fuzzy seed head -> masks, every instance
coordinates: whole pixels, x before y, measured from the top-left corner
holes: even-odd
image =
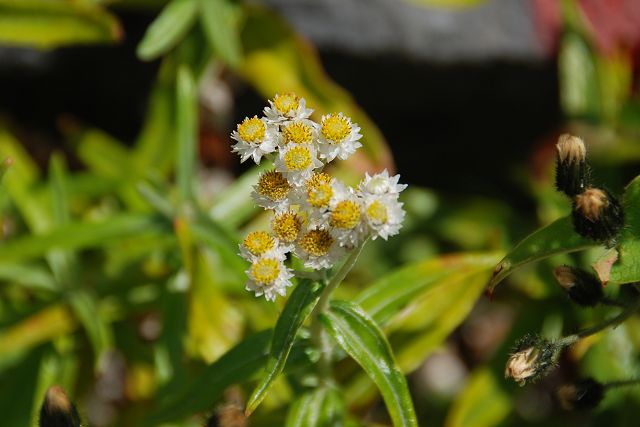
[[[277,259],[271,258],[262,258],[253,263],[251,267],[251,274],[257,283],[264,286],[268,285],[272,283],[277,279],[280,274],[280,267],[281,263]]]
[[[561,163],[566,163],[564,162],[573,163],[584,162],[586,157],[586,149],[583,141],[581,138],[568,134],[564,134],[559,137],[556,147],[558,158]]]
[[[352,130],[351,125],[346,117],[341,114],[336,114],[334,113],[324,117],[322,121],[320,132],[321,132],[322,136],[332,144],[336,144],[341,142],[348,137]]]
[[[302,122],[294,122],[285,126],[283,132],[283,136],[285,143],[306,144],[313,142],[313,131],[312,127],[308,123]]]
[[[309,230],[300,240],[299,244],[301,248],[311,255],[319,257],[326,255],[329,251],[334,241],[329,232],[325,230],[316,230]]]
[[[286,93],[284,94],[276,94],[273,101],[275,107],[281,114],[287,115],[291,113],[296,111],[299,107],[300,103],[300,98],[296,94],[292,93]]]
[[[277,171],[269,171],[262,174],[258,180],[257,191],[259,194],[276,201],[283,200],[288,194],[291,186],[283,174]]]
[[[248,234],[243,243],[249,252],[256,256],[260,256],[270,250],[275,248],[275,239],[266,232],[262,231],[256,231]]]
[[[595,222],[600,219],[603,211],[608,207],[609,203],[608,196],[603,190],[596,188],[590,188],[575,197],[575,204],[577,211],[581,213],[586,218],[592,222]]]
[[[292,243],[297,239],[302,226],[302,221],[296,213],[289,211],[275,216],[271,224],[272,230],[275,235],[281,242]]]

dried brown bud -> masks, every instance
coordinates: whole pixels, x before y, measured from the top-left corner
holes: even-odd
[[[546,375],[548,371],[555,367],[561,348],[553,343],[541,337],[527,335],[518,342],[515,350],[507,361],[505,372],[505,378],[512,378],[521,386],[527,383],[536,381]]]
[[[590,378],[579,381],[574,384],[566,385],[559,388],[557,392],[557,397],[561,407],[566,410],[585,410],[594,408],[600,403],[604,396],[605,388],[602,384]]]
[[[248,421],[243,410],[239,405],[232,403],[219,407],[216,411],[207,421],[206,427],[245,427],[248,425]]]
[[[595,188],[589,188],[575,197],[572,215],[574,227],[578,234],[609,246],[613,246],[615,242],[615,238],[623,225],[624,219],[623,209],[619,201],[606,190]]]
[[[71,402],[62,388],[54,385],[48,389],[40,411],[40,416],[39,427],[80,427],[81,424],[79,416],[72,402]]]
[[[560,266],[555,268],[553,273],[559,285],[565,289],[570,299],[579,305],[584,306],[593,306],[599,303],[604,296],[602,285],[595,275],[591,274],[586,271],[576,268],[568,266]]]
[[[566,134],[560,136],[556,145],[557,154],[556,175],[556,186],[558,190],[563,192],[571,197],[581,193],[585,188],[587,183],[586,149],[583,141],[578,137]]]

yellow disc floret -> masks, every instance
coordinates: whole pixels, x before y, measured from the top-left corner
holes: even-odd
[[[360,222],[360,209],[358,203],[352,200],[345,200],[338,202],[338,203],[331,213],[331,225],[338,228],[348,229],[352,229]]]
[[[296,94],[292,93],[288,93],[284,94],[276,94],[274,98],[273,103],[276,109],[281,113],[285,115],[289,115],[290,113],[294,112],[299,109],[300,98]]]
[[[312,127],[308,123],[302,122],[295,122],[291,123],[284,127],[283,134],[284,139],[285,143],[307,144],[312,142],[313,138],[313,131]]]
[[[388,212],[386,207],[383,203],[378,200],[376,200],[368,206],[366,210],[366,213],[369,218],[377,222],[382,224],[386,224],[388,220]]]
[[[272,283],[277,279],[280,274],[281,264],[277,259],[271,258],[262,258],[253,263],[250,272],[256,282],[261,285],[268,285]]]
[[[303,146],[297,146],[287,151],[284,155],[284,163],[287,169],[291,171],[303,171],[309,168],[312,164],[312,155],[310,151],[307,147]]]
[[[331,143],[339,143],[348,137],[352,129],[348,119],[344,116],[340,114],[330,114],[323,119],[320,131],[323,137]]]
[[[333,195],[333,190],[331,185],[332,177],[323,171],[319,173],[315,173],[306,183],[307,195],[307,200],[311,206],[318,208],[327,207],[331,198]]]
[[[308,232],[300,239],[299,244],[301,248],[311,255],[319,257],[327,254],[334,241],[329,232],[325,230],[312,230]]]
[[[256,231],[248,234],[243,243],[247,250],[254,255],[258,256],[263,254],[275,247],[275,239],[265,231]]]
[[[287,196],[291,187],[284,175],[276,171],[269,171],[262,174],[258,180],[257,191],[259,194],[267,197],[274,201],[282,200]]]
[[[296,240],[302,225],[302,221],[295,212],[285,212],[279,215],[276,215],[271,225],[273,233],[283,242],[287,243],[291,243]]]
[[[252,118],[245,118],[243,122],[238,125],[238,133],[241,139],[249,143],[260,143],[264,139],[266,132],[266,127],[265,123],[256,116]]]

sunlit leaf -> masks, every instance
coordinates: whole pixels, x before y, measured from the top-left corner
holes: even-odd
[[[176,171],[176,178],[178,187],[182,201],[192,200],[194,192],[194,181],[196,166],[197,132],[197,91],[194,79],[190,70],[183,65],[178,71],[177,82],[177,133],[178,147]]]
[[[525,264],[541,260],[557,254],[578,251],[597,246],[595,242],[579,235],[574,231],[571,217],[567,216],[537,230],[518,243],[496,266],[488,285],[488,292],[492,293],[497,285],[517,268]]]
[[[449,413],[445,422],[445,427],[490,427],[498,425],[507,417],[511,409],[511,403],[508,395],[499,387],[493,374],[488,369],[480,369],[473,374],[468,380],[466,387],[456,399]]]
[[[620,243],[618,249],[619,257],[617,262],[612,266],[609,278],[609,283],[616,284],[621,284],[640,281],[640,177],[636,177],[627,187],[625,191],[624,198],[625,225],[619,238]]]
[[[300,328],[315,306],[319,299],[323,289],[322,285],[306,280],[302,280],[291,294],[276,324],[271,344],[270,353],[264,376],[254,390],[247,404],[247,413],[252,413],[264,398],[269,388],[277,377],[283,370],[292,346]]]
[[[593,52],[584,39],[579,35],[573,32],[568,32],[561,38],[558,56],[558,62],[560,85],[560,100],[564,111],[570,115],[579,116],[597,116],[601,110],[601,97],[596,66]]]
[[[312,391],[307,392],[293,402],[290,407],[287,417],[285,427],[339,427],[344,425],[344,415],[345,408],[341,393],[334,388],[322,387]]]
[[[39,0],[0,0],[0,42],[4,45],[13,45],[26,46],[44,49],[50,49],[65,45],[104,43],[113,43],[120,40],[122,36],[122,31],[116,18],[102,8],[86,2]]]
[[[321,315],[321,319],[329,332],[346,352],[356,361],[376,384],[382,395],[394,425],[395,426],[418,426],[415,413],[405,377],[396,365],[392,351],[383,333],[371,318],[359,306],[348,302],[337,301],[332,303],[329,311]]]
[[[174,47],[182,40],[194,23],[198,10],[198,0],[172,0],[148,28],[143,39],[138,46],[137,51],[138,57],[144,60],[151,60],[156,58],[167,52]]]

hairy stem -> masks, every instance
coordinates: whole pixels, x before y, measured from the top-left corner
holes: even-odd
[[[597,333],[609,327],[614,327],[625,321],[629,317],[639,310],[640,306],[637,302],[628,307],[618,315],[607,320],[601,323],[585,329],[576,333],[563,338],[558,341],[557,344],[563,347],[569,346],[581,339]]]
[[[610,382],[604,384],[605,389],[609,389],[627,386],[631,386],[638,385],[640,384],[640,379],[629,379],[631,380],[626,380]]]

